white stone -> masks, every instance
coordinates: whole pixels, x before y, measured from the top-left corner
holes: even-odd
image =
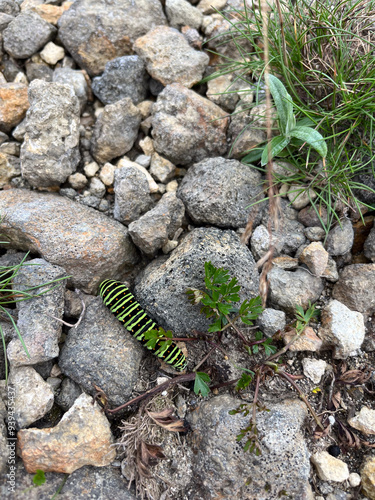
[[[65,54],[64,48],[55,44],[52,42],[48,42],[40,53],[41,58],[48,64],[53,65],[54,65],[60,60],[64,58]]]
[[[78,190],[83,189],[86,185],[88,181],[86,177],[81,173],[77,172],[78,173],[73,174],[68,177],[68,181],[73,189],[77,189]]]
[[[317,473],[320,479],[324,481],[328,481],[343,482],[349,478],[349,470],[347,464],[343,462],[343,461],[332,456],[326,451],[321,451],[323,452],[318,452],[311,456],[311,460],[317,469]]]
[[[375,435],[375,410],[369,408],[365,406],[361,408],[359,413],[352,418],[348,420],[349,424],[356,429],[367,435]]]
[[[314,200],[317,196],[314,190],[303,186],[299,185],[292,184],[287,194],[289,200],[292,204],[293,208],[299,210],[307,206],[310,202],[310,200]]]
[[[350,473],[348,480],[349,479],[350,486],[354,488],[355,487],[359,486],[361,482],[361,478],[359,474],[355,473]]]
[[[149,185],[150,193],[154,193],[158,192],[158,185],[147,170],[139,164],[131,161],[127,158],[125,157],[120,160],[117,164],[118,169],[119,168],[127,168],[131,167],[136,168],[146,176]]]
[[[170,182],[166,185],[166,192],[170,192],[177,191],[178,185],[177,181],[175,180],[174,180]]]
[[[312,358],[304,358],[302,361],[303,371],[304,375],[314,382],[315,384],[319,383],[325,371],[327,364],[324,360],[319,360]]]
[[[95,176],[99,169],[99,165],[95,162],[91,162],[84,166],[84,171],[86,175],[86,176],[90,178]]]
[[[15,392],[14,407],[14,414],[17,428],[20,429],[27,427],[44,416],[53,406],[54,398],[54,394],[50,385],[37,373],[35,369],[30,366],[23,366],[16,368],[12,368],[9,378],[10,385],[14,387]]]
[[[363,315],[359,312],[353,311],[337,300],[331,300],[323,310],[321,320],[322,325],[318,332],[319,337],[322,339],[326,347],[333,346],[334,350],[333,355],[334,359],[346,359],[348,356],[353,355],[354,351],[360,348],[364,340],[365,334],[365,328]]]
[[[114,174],[116,167],[110,163],[108,162],[106,163],[105,163],[100,172],[99,177],[103,184],[107,186],[112,186],[114,182]]]
[[[204,15],[215,13],[217,9],[218,10],[222,10],[225,6],[227,2],[227,0],[201,0],[197,6],[197,7]]]

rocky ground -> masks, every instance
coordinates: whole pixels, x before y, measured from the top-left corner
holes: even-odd
[[[239,163],[244,151],[264,140],[264,102],[254,103],[253,82],[226,75],[202,85],[198,82],[213,71],[218,58],[204,51],[208,48],[226,57],[238,57],[232,42],[220,43],[230,24],[215,11],[243,7],[241,0],[165,0],[75,0],[0,0],[1,61],[0,86],[0,202],[2,246],[0,266],[17,265],[29,250],[28,262],[36,265],[22,267],[13,283],[20,290],[69,276],[43,296],[22,302],[10,310],[28,348],[28,357],[10,322],[1,321],[10,368],[9,385],[5,384],[4,358],[0,359],[1,381],[0,498],[50,499],[59,490],[58,498],[131,499],[140,498],[269,500],[279,498],[328,500],[375,499],[374,406],[375,310],[375,231],[373,214],[364,214],[365,226],[357,215],[342,210],[340,224],[334,224],[327,238],[308,197],[283,184],[279,228],[272,230],[277,254],[269,271],[269,303],[257,322],[260,330],[280,348],[292,339],[296,304],[306,309],[313,302],[321,314],[282,357],[285,364],[323,422],[326,431],[319,436],[311,414],[291,386],[279,377],[266,378],[260,388],[259,399],[267,410],[257,416],[262,456],[246,453],[236,437],[250,417],[228,414],[240,404],[253,401],[254,386],[239,393],[225,383],[242,375],[238,366],[251,368],[252,362],[235,333],[227,330],[220,339],[227,355],[216,349],[200,369],[211,373],[212,385],[222,385],[205,398],[196,395],[187,384],[171,388],[138,412],[136,407],[111,415],[92,399],[100,393],[99,402],[114,408],[172,376],[119,324],[96,295],[101,280],[111,278],[128,282],[141,304],[160,325],[180,336],[192,336],[194,330],[207,331],[208,322],[186,298],[187,288],[204,288],[204,262],[228,269],[239,280],[242,300],[259,294],[259,262],[270,248],[268,204],[248,205],[263,196],[264,178],[258,170]],[[170,406],[189,430],[182,434],[167,432],[150,419],[146,410],[158,411]],[[207,342],[185,343],[190,372],[212,348]],[[152,468],[140,450],[140,442],[161,446],[166,458]],[[33,474],[38,470],[45,471],[46,483],[33,487]],[[11,431],[9,414],[14,417],[17,440],[17,458]],[[254,225],[247,245],[242,242],[248,220]],[[61,324],[60,319],[73,324],[81,314],[85,303],[84,317],[75,328]],[[285,174],[288,165],[274,162],[274,171]],[[137,490],[127,484],[137,475]]]

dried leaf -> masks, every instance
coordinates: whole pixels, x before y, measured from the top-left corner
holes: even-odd
[[[334,407],[336,410],[340,407],[341,401],[341,392],[339,391],[332,396],[331,402]]]
[[[186,432],[186,428],[183,420],[177,418],[173,416],[173,409],[169,408],[159,412],[153,412],[147,411],[148,416],[158,425],[163,428],[171,432]]]
[[[342,444],[347,447],[360,449],[361,447],[361,441],[357,435],[355,434],[339,420],[336,420],[336,421],[338,425],[338,436]]]
[[[137,468],[140,475],[146,478],[151,478],[152,476],[149,467],[155,466],[158,461],[166,458],[162,451],[161,446],[149,444],[141,441],[137,449],[137,459],[136,457]]]
[[[342,374],[336,381],[341,382],[345,384],[355,385],[356,384],[362,384],[366,382],[370,379],[371,375],[371,370],[367,367],[363,370],[349,370]]]

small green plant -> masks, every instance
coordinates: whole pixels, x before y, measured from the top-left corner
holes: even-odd
[[[46,481],[45,474],[43,470],[37,469],[36,472],[33,477],[33,483],[35,486],[39,486],[43,485]]]
[[[306,118],[296,123],[296,118],[294,114],[293,103],[292,99],[282,82],[275,76],[270,74],[268,77],[269,88],[276,107],[280,135],[274,136],[271,140],[269,145],[259,146],[243,158],[244,163],[252,163],[261,159],[261,165],[265,166],[269,161],[278,156],[289,146],[295,149],[299,148],[305,143],[317,151],[321,157],[325,158],[327,155],[327,145],[322,135],[312,127],[313,123]]]
[[[159,345],[158,350],[161,354],[168,349],[168,348],[172,343],[173,334],[170,330],[166,331],[161,327],[157,327],[159,328],[152,329],[146,332],[145,332],[144,336],[147,341],[146,346],[150,349],[155,349],[156,345]]]

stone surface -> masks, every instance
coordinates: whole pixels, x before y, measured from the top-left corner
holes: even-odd
[[[319,297],[324,287],[322,279],[311,275],[310,273],[303,269],[298,269],[294,272],[275,267],[274,266],[268,274],[269,286],[270,291],[269,300],[271,306],[275,306],[284,310],[294,314],[296,305],[301,305],[305,310],[308,306],[309,302],[314,303]]]
[[[48,82],[52,81],[53,74],[53,70],[46,63],[42,62],[34,63],[30,60],[25,63],[27,77],[30,82],[36,79],[39,79]]]
[[[366,435],[375,435],[375,410],[365,406],[361,408],[360,412],[353,417],[348,420],[349,424],[354,428],[360,431]]]
[[[292,205],[296,210],[300,210],[305,207],[309,204],[315,199],[317,195],[313,189],[309,189],[305,186],[298,185],[292,184],[287,194],[288,198]]]
[[[329,231],[328,236],[326,242],[326,248],[330,255],[335,256],[343,255],[350,251],[352,247],[354,239],[354,233],[351,221],[348,219],[343,219],[341,222],[341,227],[338,225]]]
[[[106,63],[105,69],[102,75],[94,78],[92,82],[92,90],[96,97],[104,104],[111,104],[124,98],[128,97],[132,100],[133,104],[138,104],[146,98],[147,94],[149,77],[145,69],[145,64],[139,56],[135,55],[116,58]]]
[[[53,407],[54,397],[53,391],[48,383],[44,382],[43,378],[30,366],[24,366],[17,368],[12,368],[9,377],[9,384],[14,387],[15,392],[14,405],[14,416],[17,429],[21,429],[27,427],[42,417]]]
[[[72,285],[88,293],[95,293],[100,282],[110,275],[115,279],[120,279],[138,260],[137,252],[130,239],[126,228],[120,224],[99,213],[58,195],[40,193],[16,189],[0,192],[0,212],[7,215],[2,225],[1,231],[3,236],[10,240],[8,247],[26,250],[42,255],[50,263],[63,266],[71,281]]]
[[[262,211],[259,212],[259,206],[248,208],[249,204],[259,197],[263,197],[260,174],[257,170],[242,164],[236,160],[228,160],[220,157],[204,160],[191,166],[180,184],[177,195],[184,203],[188,214],[196,224],[210,224],[225,228],[236,227],[245,227],[250,217],[254,216],[259,223]]]
[[[227,151],[226,134],[228,119],[224,111],[216,105],[180,84],[176,83],[166,87],[160,94],[153,108],[153,120],[152,118],[154,145],[156,151],[176,165],[180,164],[184,165],[202,160],[208,157],[222,156]]]
[[[31,11],[27,11],[20,14],[11,22],[3,32],[4,50],[11,56],[17,59],[25,59],[30,57],[52,40],[56,33],[56,28],[44,20],[37,14]]]
[[[29,300],[21,301],[17,304],[18,314],[17,326],[27,348],[30,358],[26,353],[18,336],[8,344],[7,353],[10,363],[14,367],[39,363],[58,357],[59,349],[58,343],[61,335],[62,325],[51,316],[62,319],[66,280],[60,281],[54,289],[47,291],[55,285],[40,286],[54,280],[64,278],[67,274],[62,267],[53,265],[42,259],[32,259],[31,265],[22,266],[14,280],[14,284],[21,292],[33,287],[41,287],[26,292],[35,297]],[[39,292],[47,292],[40,296],[36,297]]]
[[[315,465],[319,478],[324,481],[329,481],[342,482],[348,479],[349,475],[349,470],[347,464],[341,460],[336,458],[332,456],[325,451],[314,453],[311,458],[312,463]]]
[[[319,330],[319,335],[324,343],[325,347],[334,347],[334,351],[333,355],[334,359],[345,359],[349,356],[355,354],[355,350],[360,348],[363,342],[365,335],[365,328],[363,315],[359,312],[353,311],[337,300],[331,300],[324,308],[321,315],[321,326]]]
[[[203,315],[199,313],[200,307],[191,305],[186,295],[186,289],[191,288],[204,289],[204,263],[209,260],[216,266],[228,269],[231,275],[237,277],[241,290],[240,294],[241,300],[248,299],[258,295],[259,277],[253,257],[247,247],[241,244],[239,238],[233,231],[210,228],[197,228],[187,234],[178,247],[172,252],[167,260],[163,258],[150,264],[137,279],[135,287],[135,294],[142,306],[146,308],[152,318],[164,328],[170,329],[179,334],[186,334],[192,330],[206,331],[210,322]]]
[[[211,14],[216,12],[216,10],[222,10],[225,6],[227,4],[227,0],[201,0],[198,5],[197,8],[202,11],[202,13],[206,15]]]
[[[304,233],[306,237],[309,241],[314,242],[320,241],[324,238],[325,234],[325,233],[324,229],[318,226],[313,226],[311,227],[307,227],[304,229]]]
[[[168,160],[159,155],[159,154],[155,152],[152,154],[151,161],[150,172],[157,181],[164,183],[170,180],[174,177],[176,169],[175,165]]]
[[[248,418],[241,415],[229,415],[229,411],[245,401],[235,399],[228,395],[222,395],[201,403],[196,410],[189,414],[188,419],[192,429],[187,438],[193,449],[193,477],[189,486],[193,493],[192,497],[204,499],[223,498],[237,498],[243,500],[260,500],[279,498],[283,495],[287,495],[291,498],[312,498],[308,482],[310,469],[308,451],[300,430],[307,412],[302,402],[295,400],[286,400],[274,405],[267,405],[270,412],[259,412],[257,416],[257,425],[262,453],[260,461],[254,454],[244,453],[242,441],[236,445],[236,434],[248,425]]]
[[[35,12],[46,21],[54,25],[57,25],[57,23],[62,14],[70,7],[72,2],[66,1],[61,5],[41,4],[35,5],[31,8]]]
[[[69,176],[68,179],[69,184],[71,185],[73,189],[78,190],[82,189],[87,185],[88,181],[86,177],[86,176],[79,172],[76,172],[76,173]]]
[[[26,114],[26,112],[29,107],[29,103],[27,91],[27,85],[20,83],[4,83],[0,85],[0,130],[4,132],[8,132],[22,121]]]
[[[105,0],[76,0],[67,12],[62,15],[59,21],[59,35],[65,47],[70,53],[80,67],[84,69],[91,75],[97,75],[103,72],[107,62],[115,58],[132,54],[132,44],[136,39],[149,31],[152,27],[167,24],[160,2],[156,0],[113,0],[110,4]]]
[[[172,239],[177,229],[181,227],[185,211],[184,204],[176,196],[175,192],[171,192],[163,195],[163,196],[154,209],[150,210],[144,215],[136,221],[129,224],[129,233],[135,245],[148,255],[152,256],[167,243],[168,239]]]
[[[82,112],[87,102],[88,98],[88,87],[87,82],[82,71],[74,70],[65,66],[64,68],[55,68],[53,73],[52,80],[54,82],[71,86],[80,103],[80,108]]]
[[[190,88],[201,80],[205,69],[209,62],[209,58],[207,54],[197,51],[190,47],[186,39],[180,32],[175,29],[164,26],[157,26],[144,36],[137,39],[134,45],[134,49],[139,56],[144,60],[148,73],[156,80],[164,86],[175,83],[181,84],[186,87]]]
[[[329,255],[320,242],[313,242],[305,248],[302,252],[299,257],[299,261],[307,266],[313,275],[319,277],[323,275],[328,264]]]
[[[375,225],[371,230],[364,244],[364,255],[370,260],[374,262],[375,262]]]
[[[18,436],[19,453],[24,463],[26,470],[30,473],[35,473],[37,469],[54,472],[71,473],[85,465],[105,466],[110,464],[116,456],[116,450],[112,447],[113,439],[108,421],[100,408],[88,394],[82,394],[76,401],[72,408],[64,415],[59,423],[53,428],[38,429],[32,428],[19,431]]]
[[[73,405],[75,401],[82,393],[80,386],[67,376],[62,382],[58,393],[55,398],[55,401],[60,407],[64,412],[68,411]]]
[[[367,495],[370,500],[375,500],[375,457],[369,457],[367,458],[362,466],[361,471],[362,490],[366,496]]]
[[[152,193],[156,193],[160,190],[157,184],[146,168],[139,164],[140,163],[130,161],[127,157],[125,157],[118,161],[117,166],[116,164],[117,169],[128,168],[134,168],[138,170],[142,173],[143,173],[147,180],[149,187],[149,192]]]
[[[8,185],[11,180],[15,177],[20,176],[21,172],[20,162],[18,158],[6,154],[0,153],[0,188],[2,188],[7,185]]]
[[[88,305],[84,319],[78,327],[70,329],[69,333],[59,357],[59,365],[63,373],[80,385],[84,390],[94,396],[96,392],[94,384],[102,389],[108,397],[110,405],[118,406],[125,402],[130,397],[138,378],[138,374],[141,360],[145,351],[142,347],[104,305],[100,296]]]
[[[285,312],[270,308],[265,308],[261,315],[257,318],[257,323],[262,332],[268,337],[272,337],[278,330],[283,330],[286,324],[286,317]]]
[[[58,185],[64,182],[75,170],[80,158],[79,147],[79,117],[80,113],[78,100],[71,87],[57,83],[52,83],[36,80],[30,84],[28,93],[30,104],[26,120],[26,134],[21,149],[21,163],[22,175],[33,187],[46,187]]]
[[[318,352],[321,350],[323,343],[321,339],[317,336],[313,328],[309,327],[305,327],[305,328],[298,338],[290,345],[288,349],[292,352],[297,351],[295,352],[305,351]],[[283,340],[285,345],[292,341],[296,334],[296,330],[293,328],[287,330],[283,337]]]
[[[334,287],[332,296],[344,304],[352,310],[361,312],[366,317],[375,312],[375,264],[354,264],[345,267],[340,274],[339,280]]]
[[[234,110],[244,90],[245,92],[249,90],[249,85],[240,78],[237,79],[235,75],[229,74],[222,75],[207,82],[207,97],[213,102],[224,109],[230,112]]]
[[[198,30],[200,28],[203,18],[202,12],[185,0],[166,0],[165,7],[166,13],[169,23],[169,25],[173,28],[179,29],[183,26],[189,26]]]
[[[138,219],[139,217],[152,208],[153,203],[150,194],[149,184],[146,175],[138,169],[132,166],[115,169],[115,176],[114,187],[115,195],[114,218],[119,221],[126,224]]]
[[[52,42],[48,42],[40,53],[40,56],[47,64],[54,65],[59,61],[65,56],[65,52],[63,47],[57,45]]]
[[[298,220],[307,227],[322,227],[321,220],[326,225],[328,221],[327,211],[324,206],[319,207],[318,211],[320,212],[319,215],[316,211],[312,206],[308,206],[299,211],[298,216]]]
[[[107,162],[128,152],[132,147],[138,134],[138,130],[141,120],[141,114],[138,108],[134,106],[130,98],[128,97],[106,106],[98,118],[95,125],[91,141],[91,153],[97,162],[103,163]]]
[[[304,358],[302,361],[303,371],[304,375],[314,382],[316,385],[320,382],[323,375],[327,366],[327,362],[321,359],[308,358]]]

